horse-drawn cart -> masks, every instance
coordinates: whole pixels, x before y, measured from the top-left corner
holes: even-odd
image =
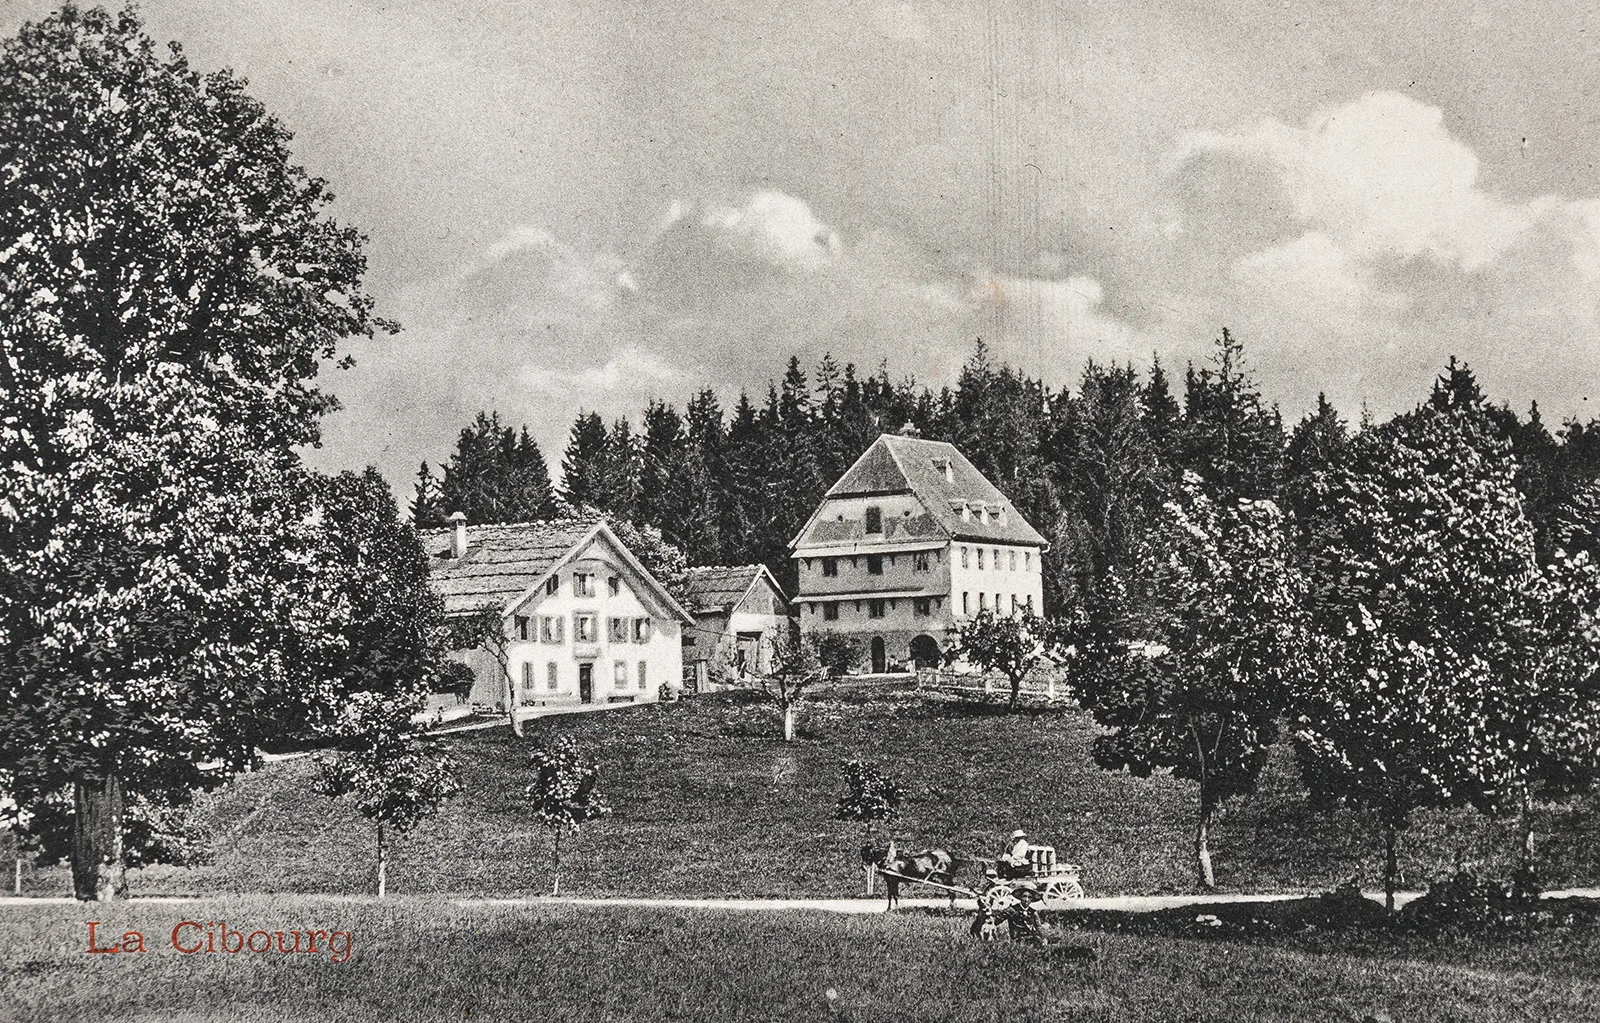
[[[876,863],[875,872],[886,880],[890,909],[897,903],[899,884],[920,884],[948,893],[952,904],[959,897],[975,899],[978,911],[971,932],[985,940],[998,940],[1002,924],[1011,938],[1018,940],[1043,941],[1035,910],[1050,902],[1084,898],[1079,866],[1058,862],[1052,846],[1030,846],[1026,868],[983,858],[970,861],[982,869],[977,889],[955,884],[956,863],[961,862],[944,855],[944,869],[928,870],[927,853]],[[915,873],[893,867],[916,867]]]

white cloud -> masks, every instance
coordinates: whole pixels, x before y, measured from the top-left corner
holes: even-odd
[[[1407,301],[1405,295],[1377,289],[1367,268],[1340,247],[1324,231],[1310,231],[1287,242],[1246,255],[1233,264],[1232,273],[1237,281],[1270,292],[1331,306],[1358,307],[1374,304],[1392,310],[1404,309]]]
[[[741,206],[718,206],[707,211],[702,220],[704,226],[716,232],[726,246],[779,266],[800,270],[815,269],[836,261],[843,251],[843,245],[836,231],[819,220],[805,201],[778,191],[757,191]]]
[[[1073,363],[1087,357],[1103,362],[1146,358],[1149,353],[1148,340],[1139,331],[1104,308],[1105,294],[1102,284],[1095,278],[1079,275],[1062,279],[1002,278],[981,283],[977,292],[978,301],[999,313],[1019,339],[1043,342],[1053,363],[1064,359],[1074,373],[1079,367]]]
[[[1269,118],[1243,133],[1194,132],[1179,137],[1180,161],[1206,151],[1230,152],[1265,161],[1276,168],[1301,220],[1324,234],[1332,243],[1356,258],[1428,256],[1472,272],[1497,259],[1560,204],[1553,196],[1520,203],[1507,202],[1478,186],[1479,161],[1473,150],[1447,132],[1441,110],[1396,93],[1377,91],[1349,104],[1314,113],[1301,128]]]
[[[630,346],[619,350],[604,364],[580,369],[573,369],[535,364],[524,365],[519,373],[519,382],[531,392],[548,397],[564,397],[581,396],[592,401],[609,392],[644,390],[674,384],[691,379],[684,369],[666,363],[641,348]]]

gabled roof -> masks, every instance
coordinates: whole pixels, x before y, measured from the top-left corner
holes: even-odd
[[[720,611],[732,611],[738,607],[758,581],[764,578],[782,600],[788,600],[773,575],[763,564],[737,566],[696,566],[689,569],[685,604],[692,613],[702,614]]]
[[[1045,546],[1046,541],[988,479],[951,443],[896,435],[882,434],[826,493],[825,498],[791,547],[905,542],[932,536]],[[883,537],[865,537],[862,522],[836,519],[823,513],[832,498],[911,494],[920,502],[926,513],[907,518],[885,517]],[[972,509],[965,521],[962,516],[963,506]],[[990,512],[1000,512],[999,520],[992,522]]]
[[[468,545],[464,558],[451,558],[453,529],[421,531],[419,535],[429,559],[431,585],[443,596],[447,615],[492,605],[508,615],[563,565],[598,538],[606,542],[639,577],[668,612],[683,621],[693,621],[686,611],[621,542],[603,519],[572,519],[468,526]]]

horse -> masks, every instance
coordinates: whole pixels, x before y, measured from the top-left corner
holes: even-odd
[[[955,856],[943,849],[933,848],[917,851],[898,851],[892,842],[887,849],[863,845],[860,852],[862,863],[872,867],[878,867],[902,876],[884,875],[889,909],[895,908],[899,901],[899,888],[906,878],[952,886],[959,871],[974,861]],[[949,897],[953,908],[956,894],[952,892]]]

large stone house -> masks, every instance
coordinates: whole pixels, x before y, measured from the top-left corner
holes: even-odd
[[[993,485],[952,444],[888,434],[880,436],[833,486],[790,545],[799,578],[795,603],[804,632],[828,630],[859,640],[862,666],[877,673],[912,664],[937,664],[964,620],[986,608],[1007,614],[1026,607],[1040,614],[1043,599],[1041,557],[1049,545]]]
[[[720,671],[738,675],[766,672],[770,666],[774,642],[790,627],[788,600],[771,572],[763,565],[701,566],[689,569],[684,603],[694,619],[694,625],[684,631],[683,652],[686,680],[692,677],[697,686],[705,686]]]
[[[505,711],[510,705],[519,719],[549,712],[654,702],[664,686],[678,687],[682,676],[681,630],[694,620],[623,544],[603,520],[565,520],[470,527],[458,512],[451,528],[421,533],[430,561],[431,581],[443,597],[447,616],[468,616],[488,609],[499,624],[481,644],[453,655],[474,671],[470,703]]]

